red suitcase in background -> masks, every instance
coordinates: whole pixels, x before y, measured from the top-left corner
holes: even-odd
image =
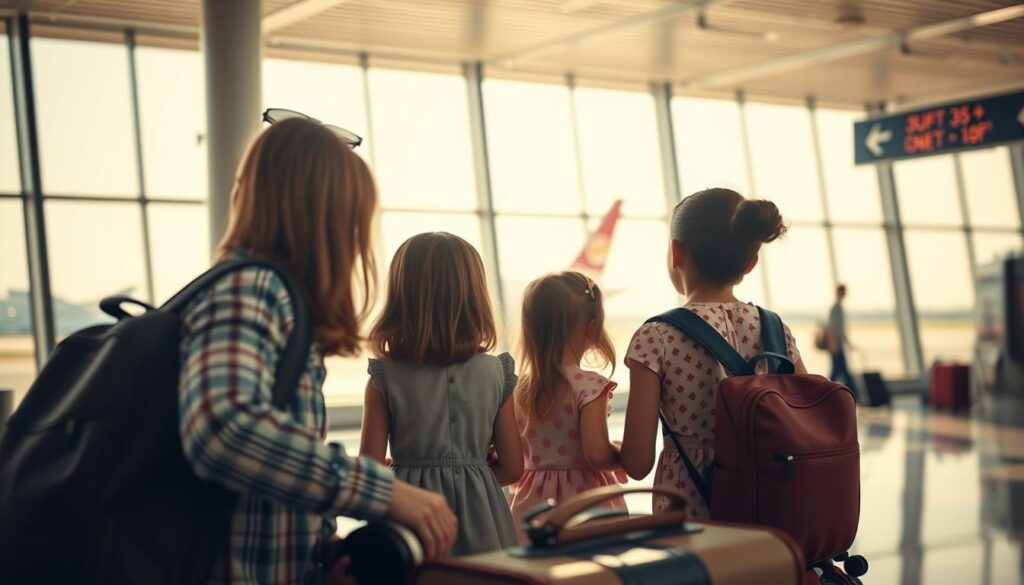
[[[960,364],[939,362],[933,365],[931,370],[930,379],[929,398],[931,405],[935,408],[964,409],[970,407],[969,382],[970,366]]]

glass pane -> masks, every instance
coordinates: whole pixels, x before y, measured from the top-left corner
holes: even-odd
[[[749,186],[741,133],[739,106],[735,101],[678,97],[672,99],[672,111],[679,170],[683,196],[711,187],[729,187],[746,194]]]
[[[773,200],[779,207],[784,217],[794,220],[821,221],[823,216],[811,131],[809,110],[803,107],[748,103],[745,107],[751,150],[754,192],[749,196]]]
[[[374,136],[373,151],[384,206],[426,209],[446,209],[469,210],[478,208],[470,133],[466,83],[462,76],[380,69],[370,69],[369,77]]]
[[[11,76],[9,52],[9,40],[7,35],[0,35],[0,192],[19,193],[21,188],[14,107],[11,83]]]
[[[45,208],[51,283],[57,334],[61,337],[87,326],[113,320],[99,311],[98,302],[104,297],[117,294],[126,294],[142,299],[146,297],[140,208],[136,203],[81,203],[65,201],[48,201]],[[107,226],[107,229],[95,229],[95,226]]]
[[[905,373],[902,358],[901,342],[895,314],[895,304],[889,255],[884,232],[880,229],[835,228],[833,232],[838,280],[847,286],[848,293],[845,302],[848,325],[848,335],[857,349],[851,356],[855,368],[872,371],[878,371],[887,376],[901,376]]]
[[[210,266],[210,256],[208,218],[208,210],[205,205],[183,204],[153,204],[148,205],[148,215],[154,286],[154,297],[157,304],[162,303]]]
[[[764,246],[764,268],[767,272],[771,296],[772,309],[778,311],[792,331],[800,349],[805,364],[810,372],[826,372],[827,363],[826,355],[813,349],[814,332],[818,323],[825,320],[833,299],[833,290],[824,228],[792,228],[783,239]]]
[[[207,178],[205,92],[201,54],[195,51],[140,47],[136,51],[141,132],[146,191],[148,197],[163,198],[206,198],[208,189]]]
[[[125,45],[73,41],[45,38],[32,38],[31,43],[40,146],[42,181],[45,192],[51,194],[134,196],[138,195],[137,174],[128,77],[128,57]]]
[[[974,231],[973,236],[976,263],[980,266],[991,263],[1015,252],[1019,254],[1022,250],[1022,235],[1017,232],[1002,232]]]
[[[502,211],[579,213],[582,209],[579,186],[568,88],[563,85],[532,83],[501,80],[484,80],[483,86],[490,168],[495,209]]]
[[[952,155],[941,155],[911,160],[897,161],[893,167],[901,217],[904,224],[931,225],[962,225],[962,216],[957,191],[957,185]]]
[[[445,231],[461,237],[474,246],[483,258],[486,252],[482,246],[480,223],[477,215],[471,214],[404,212],[384,212],[382,216],[382,229],[384,254],[379,260],[384,274],[399,246],[409,238],[419,233],[435,231]]]
[[[1017,205],[1008,149],[1006,146],[989,149],[964,152],[959,155],[967,197],[969,217],[972,225],[1016,228],[1020,227],[1020,212]]]
[[[573,218],[558,218],[499,216],[496,221],[496,233],[505,299],[505,322],[509,333],[508,337],[514,349],[518,339],[520,328],[522,292],[529,282],[549,272],[568,270],[584,245],[586,232],[585,225],[581,220]],[[536,237],[541,233],[545,237]]]
[[[765,296],[765,277],[763,269],[763,265],[760,261],[750,273],[743,277],[743,280],[735,287],[734,292],[735,295],[740,301],[753,303],[759,305],[766,305],[767,303]]]
[[[583,88],[575,90],[584,188],[588,214],[599,215],[606,213],[616,199],[624,199],[624,212],[631,215],[664,216],[666,203],[659,149],[653,96],[648,93]]]
[[[29,294],[29,279],[26,254],[22,204],[17,200],[0,200],[0,389],[12,389],[15,393],[15,405],[19,402],[20,398],[31,383],[35,375],[34,341],[32,335],[32,321]]]
[[[881,223],[882,215],[876,168],[872,165],[854,165],[854,121],[864,118],[862,114],[853,111],[818,109],[815,113],[819,137],[830,219],[835,222],[851,221]]]
[[[964,235],[955,231],[927,231],[907,230],[905,234],[911,284],[918,316],[925,363],[926,368],[937,359],[954,360],[966,363],[971,362],[974,339],[973,316],[973,288]]]
[[[262,73],[264,107],[275,107],[295,110],[316,118],[327,124],[337,125],[356,133],[368,141],[359,148],[364,158],[369,150],[368,124],[366,111],[362,71],[358,66],[278,59],[264,59]]]
[[[610,246],[606,270],[597,279],[605,295],[606,328],[616,349],[617,362],[614,380],[628,388],[629,370],[621,365],[630,340],[637,327],[648,318],[680,304],[680,300],[668,276],[667,270],[668,230],[664,220],[624,220],[619,221],[614,239]],[[596,230],[598,220],[594,220],[590,227]]]

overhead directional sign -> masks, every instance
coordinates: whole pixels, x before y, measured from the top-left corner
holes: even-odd
[[[892,159],[931,155],[1016,141],[1024,141],[1024,91],[1014,93],[957,102],[854,123],[855,164],[873,163]]]

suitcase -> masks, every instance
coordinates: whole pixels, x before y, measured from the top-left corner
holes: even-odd
[[[504,585],[519,584],[542,585],[608,585],[626,583],[637,585],[671,583],[730,585],[756,583],[760,585],[794,585],[818,581],[804,567],[803,557],[793,540],[778,530],[718,523],[694,524],[685,522],[685,501],[679,493],[670,490],[639,488],[626,489],[610,486],[592,490],[568,499],[556,507],[543,508],[524,517],[532,543],[528,546],[427,564],[420,568],[412,582],[421,585]],[[672,499],[672,508],[656,515],[631,517],[597,508],[604,502],[625,493],[662,494]]]
[[[866,394],[864,402],[867,405],[872,407],[883,406],[891,406],[891,401],[890,392],[884,380],[879,372],[864,372],[862,376],[862,381]]]
[[[936,408],[961,409],[970,408],[969,381],[970,369],[968,365],[948,363],[936,363],[931,370],[929,389],[929,396],[930,404]]]

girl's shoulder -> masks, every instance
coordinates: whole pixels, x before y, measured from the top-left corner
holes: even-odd
[[[578,409],[582,407],[605,393],[611,394],[617,386],[617,384],[601,374],[596,372],[585,370],[577,366],[565,366],[562,371],[569,385]]]

